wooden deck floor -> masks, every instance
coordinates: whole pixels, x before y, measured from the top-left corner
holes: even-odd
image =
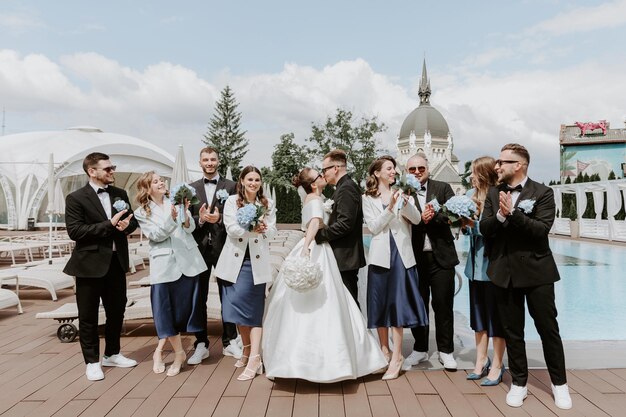
[[[122,353],[139,361],[139,365],[133,369],[105,368],[105,381],[89,382],[84,375],[85,368],[78,343],[61,344],[56,337],[57,322],[35,318],[35,314],[74,300],[72,290],[59,291],[59,302],[52,302],[47,292],[35,289],[23,289],[21,294],[25,313],[18,316],[14,309],[0,310],[0,415],[7,416],[246,416],[464,416],[626,416],[626,369],[586,370],[570,370],[568,374],[574,405],[573,410],[563,411],[554,407],[547,370],[532,370],[529,396],[521,409],[512,409],[504,403],[511,377],[506,373],[503,385],[491,388],[482,388],[476,383],[465,379],[466,371],[451,373],[443,371],[409,371],[395,381],[384,382],[376,375],[354,381],[331,384],[316,384],[301,380],[277,380],[273,382],[261,376],[247,382],[237,381],[233,358],[221,356],[220,343],[215,343],[221,328],[217,322],[211,325],[211,357],[198,366],[185,368],[176,378],[152,373],[151,355],[157,343],[152,320],[127,322],[122,340]],[[184,341],[187,350],[192,350],[193,337],[185,336]],[[166,359],[172,362],[171,352]]]

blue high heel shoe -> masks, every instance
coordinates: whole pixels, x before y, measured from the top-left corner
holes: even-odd
[[[466,379],[469,380],[478,380],[486,376],[489,372],[491,364],[491,359],[487,356],[487,360],[481,371],[480,375],[473,372],[468,374],[467,373]]]
[[[500,373],[497,379],[493,380],[486,378],[483,379],[480,384],[482,386],[496,386],[501,382],[503,375],[505,371],[505,367],[503,365],[500,372]]]

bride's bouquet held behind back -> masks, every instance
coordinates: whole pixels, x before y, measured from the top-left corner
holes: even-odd
[[[293,256],[286,258],[282,265],[282,270],[283,278],[287,286],[296,291],[301,292],[305,292],[309,290],[317,288],[321,282],[323,274],[319,264],[311,261],[309,257],[299,256]]]

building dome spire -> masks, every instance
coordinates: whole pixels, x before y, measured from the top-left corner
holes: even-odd
[[[425,104],[429,104],[429,100],[431,93],[430,80],[428,79],[426,66],[425,57],[423,63],[422,75],[419,87],[418,94],[420,98],[420,105]]]

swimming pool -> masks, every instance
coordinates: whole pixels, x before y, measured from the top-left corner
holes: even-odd
[[[550,244],[562,279],[555,284],[555,293],[561,337],[565,340],[626,340],[626,266],[626,248],[600,243],[577,242],[565,239],[551,238]],[[465,276],[461,290],[455,298],[454,309],[469,319],[469,301],[467,280]],[[461,262],[457,269],[461,274],[465,265],[469,243],[467,237],[461,236],[457,242],[457,248]],[[540,340],[532,320],[527,312],[526,321],[526,340]]]

